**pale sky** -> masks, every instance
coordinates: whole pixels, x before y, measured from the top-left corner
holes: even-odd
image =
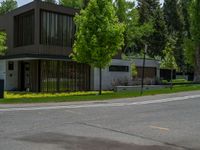
[[[34,0],[17,0],[18,4],[18,6],[21,6],[26,4]],[[162,4],[164,0],[160,0],[160,1]],[[1,3],[3,0],[0,0]]]

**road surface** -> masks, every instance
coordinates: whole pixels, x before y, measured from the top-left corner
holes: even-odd
[[[200,91],[192,92],[174,94],[142,97],[138,98],[124,99],[100,102],[63,103],[51,104],[37,104],[15,105],[0,105],[0,150],[200,150]]]

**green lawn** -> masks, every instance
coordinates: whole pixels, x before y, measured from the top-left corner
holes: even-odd
[[[0,103],[5,104],[24,103],[38,103],[57,102],[64,102],[83,101],[89,101],[102,100],[106,100],[120,98],[125,98],[136,97],[140,96],[140,92],[123,92],[117,93],[110,91],[104,91],[102,95],[98,95],[97,93],[99,92],[84,92],[66,93],[62,93],[58,94],[42,93],[39,94],[35,93],[22,93],[6,92],[5,95],[6,98],[0,100]],[[177,85],[171,90],[168,88],[163,89],[159,90],[155,90],[145,91],[143,95],[150,95],[163,94],[180,92],[187,91],[191,91],[200,90],[200,85]]]

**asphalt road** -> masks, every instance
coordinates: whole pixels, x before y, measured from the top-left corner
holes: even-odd
[[[106,102],[69,103],[55,104],[42,104],[20,105],[0,105],[0,150],[200,150],[200,91],[195,92],[184,93],[156,96],[150,96],[141,98],[117,100]]]

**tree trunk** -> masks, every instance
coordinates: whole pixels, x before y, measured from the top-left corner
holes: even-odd
[[[99,95],[102,95],[102,68],[99,68]]]
[[[200,83],[200,44],[199,44],[196,49],[195,56],[195,65],[194,78],[194,82],[199,83]]]

